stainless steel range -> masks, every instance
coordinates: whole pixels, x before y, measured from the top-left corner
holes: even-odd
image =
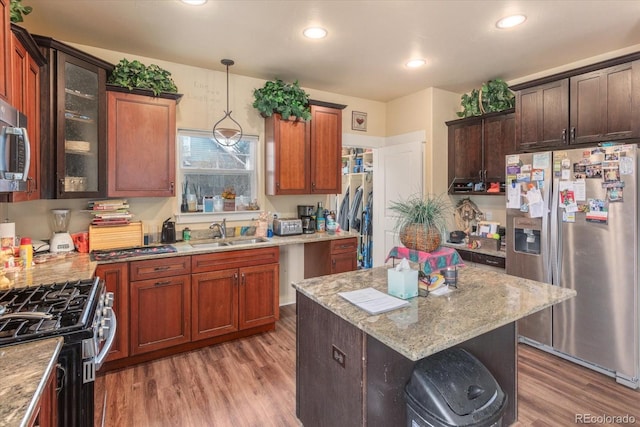
[[[57,283],[0,291],[0,346],[62,335],[64,342],[58,361],[57,383],[58,393],[58,426],[75,427],[94,426],[94,387],[95,373],[100,367],[113,343],[117,325],[115,315],[112,309],[113,301],[113,293],[106,293],[104,282],[97,278],[81,281]]]

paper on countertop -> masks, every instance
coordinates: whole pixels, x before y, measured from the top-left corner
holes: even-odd
[[[345,292],[339,292],[338,295],[370,314],[378,314],[404,307],[410,305],[408,301],[397,298],[369,287],[360,290]]]

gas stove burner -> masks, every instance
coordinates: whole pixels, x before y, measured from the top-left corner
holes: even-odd
[[[65,288],[67,289],[62,289],[54,291],[51,291],[45,294],[44,299],[45,301],[60,300],[68,300],[74,297],[79,294],[79,290],[76,288]]]

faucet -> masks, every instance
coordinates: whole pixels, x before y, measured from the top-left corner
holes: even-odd
[[[213,238],[226,238],[226,218],[224,218],[221,223],[217,222],[212,223],[209,228],[213,230],[214,230],[214,233]],[[217,233],[215,230],[217,229]]]

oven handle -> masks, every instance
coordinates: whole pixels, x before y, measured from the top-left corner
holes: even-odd
[[[43,320],[47,320],[53,317],[51,314],[40,312],[16,312],[12,313],[0,315],[0,320],[15,319]]]
[[[111,313],[110,320],[111,318],[111,324],[109,329],[110,333],[106,340],[106,341],[99,354],[94,358],[95,369],[98,370],[100,369],[110,350],[112,346],[114,341],[117,328],[117,320],[115,312],[112,308]]]

